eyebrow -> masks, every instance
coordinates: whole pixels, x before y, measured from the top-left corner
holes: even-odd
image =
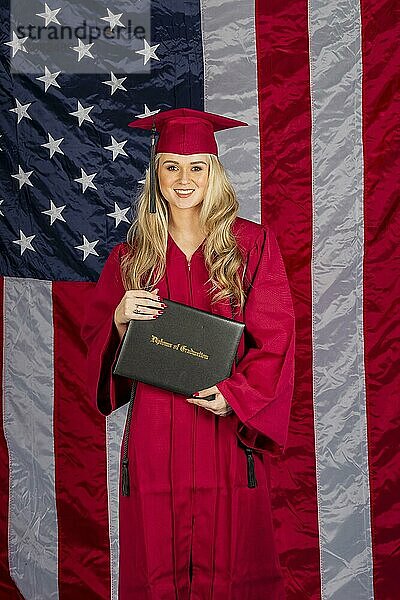
[[[194,161],[190,163],[191,165],[198,164],[205,164],[207,167],[207,163],[204,161]],[[179,162],[166,159],[162,164],[168,163],[172,163],[178,165],[179,165]]]

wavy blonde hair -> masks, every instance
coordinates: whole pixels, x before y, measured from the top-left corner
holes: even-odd
[[[228,298],[238,308],[243,309],[246,295],[238,271],[243,262],[243,256],[230,229],[237,215],[239,206],[234,189],[223,166],[216,155],[208,154],[209,173],[206,191],[200,210],[199,223],[201,230],[205,232],[204,257],[209,276],[211,303]],[[145,289],[152,290],[165,273],[169,212],[168,202],[162,196],[157,176],[156,189],[156,213],[149,213],[150,180],[149,169],[147,169],[143,190],[138,199],[136,215],[127,233],[128,252],[121,260],[121,274],[125,289]],[[157,174],[161,155],[160,153],[155,156],[155,165]]]

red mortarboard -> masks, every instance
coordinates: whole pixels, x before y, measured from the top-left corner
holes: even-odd
[[[152,130],[150,165],[150,182],[151,186],[150,197],[150,212],[156,212],[155,205],[155,174],[154,157],[156,152],[164,152],[188,155],[206,153],[218,155],[218,148],[214,133],[218,131],[248,124],[244,122],[208,112],[185,108],[179,108],[161,112],[144,118],[139,118],[127,125],[131,127]],[[155,134],[157,130],[160,134],[156,145],[155,143]]]
[[[167,152],[187,155],[191,154],[202,153],[219,154],[214,132],[239,126],[246,126],[247,123],[208,112],[185,108],[179,108],[161,112],[151,116],[139,119],[129,123],[129,127],[134,127],[151,130],[154,122],[156,129],[159,133],[159,137],[155,150],[159,152]]]

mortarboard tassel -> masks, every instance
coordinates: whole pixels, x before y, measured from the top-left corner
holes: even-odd
[[[155,160],[156,130],[154,117],[153,122],[151,133],[151,138],[150,161],[150,200],[149,213],[156,213],[156,183]]]

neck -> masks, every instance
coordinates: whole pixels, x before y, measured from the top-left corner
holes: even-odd
[[[176,209],[170,205],[168,230],[175,239],[183,238],[196,240],[202,237],[204,237],[199,224],[199,210],[196,206],[191,210]]]

